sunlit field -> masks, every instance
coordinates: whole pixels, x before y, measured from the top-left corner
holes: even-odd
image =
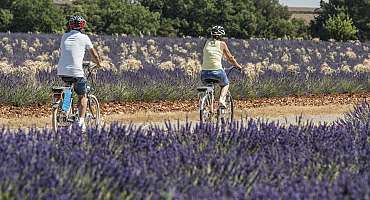
[[[232,92],[236,99],[297,95],[369,92],[370,57],[369,52],[370,44],[357,42],[337,43],[314,41],[269,40],[243,40],[229,39],[227,42],[238,61],[243,64],[244,68],[242,72],[235,71],[231,72]],[[202,48],[205,40],[197,38],[143,38],[115,36],[91,36],[104,62],[104,68],[97,72],[97,85],[95,93],[101,101],[145,101],[193,99],[197,97],[195,88],[199,85],[199,73],[201,62]],[[61,84],[56,76],[56,66],[59,56],[59,35],[15,34],[1,33],[0,38],[0,82],[0,103],[14,105],[47,104],[50,100],[50,88],[54,85]],[[230,67],[226,62],[224,67]]]
[[[224,125],[198,122],[197,88],[200,84],[199,76],[204,38],[167,38],[108,36],[90,36],[103,61],[103,68],[98,70],[95,79],[94,93],[102,103],[102,115],[106,121],[98,128],[89,127],[85,134],[75,125],[53,131],[49,128],[31,127],[21,127],[17,129],[7,126],[0,128],[0,199],[229,199],[370,199],[370,128],[370,105],[364,101],[349,111],[352,103],[366,99],[370,90],[370,44],[357,42],[343,43],[316,41],[280,40],[246,40],[228,39],[227,43],[237,59],[245,68],[241,71],[232,71],[230,75],[232,93],[235,99],[238,119]],[[51,109],[51,87],[63,84],[56,76],[56,66],[59,56],[59,35],[0,33],[0,108],[7,108],[7,114],[0,113],[0,118],[15,113],[9,120],[16,124],[22,122],[49,120],[49,118],[38,119]],[[330,105],[324,108],[316,108],[316,113],[331,111],[335,109],[347,112],[336,121],[312,123],[303,120],[298,116],[295,124],[243,116],[241,108],[262,107],[275,106],[264,110],[253,110],[252,115],[259,112],[277,112],[282,108],[287,113],[299,113],[303,105],[307,113],[312,111],[310,106]],[[149,126],[142,126],[136,120],[148,118],[147,110],[162,106],[151,113],[152,119],[161,118]],[[195,117],[191,119],[176,121],[181,111]],[[161,122],[165,110],[173,121]],[[123,116],[127,118],[125,123],[111,122]],[[134,119],[128,117],[127,113],[138,116]],[[29,118],[21,119],[27,113]],[[296,104],[301,107],[289,107]],[[225,62],[225,67],[231,66]]]

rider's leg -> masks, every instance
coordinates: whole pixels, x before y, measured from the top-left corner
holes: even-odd
[[[81,78],[78,78],[75,86],[76,92],[79,98],[79,114],[80,118],[79,121],[79,125],[84,129],[86,128],[84,120],[87,109],[87,104],[88,100],[86,94],[87,94],[86,85],[86,78]]]
[[[226,107],[226,102],[225,104],[226,98],[226,96],[228,92],[229,87],[229,83],[228,85],[221,87],[221,91],[219,100],[220,104],[221,105],[225,107]]]
[[[87,103],[88,99],[87,99],[86,95],[79,95],[79,115],[80,113],[79,125],[83,125],[84,121],[84,119],[87,109]]]
[[[225,72],[225,70],[224,72],[223,70],[219,72],[220,82],[221,89],[219,103],[220,101],[220,106],[226,107],[226,102],[225,104],[227,94],[229,89],[229,81],[227,76]]]

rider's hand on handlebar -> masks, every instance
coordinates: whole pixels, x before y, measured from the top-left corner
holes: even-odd
[[[242,66],[239,64],[238,63],[235,67],[239,70],[241,71],[242,70]]]
[[[95,63],[95,61],[92,65],[91,70],[94,71],[95,71],[102,67],[101,62]]]
[[[96,65],[95,69],[96,68],[102,68],[101,61],[99,61]]]

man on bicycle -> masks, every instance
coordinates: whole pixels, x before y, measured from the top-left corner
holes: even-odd
[[[209,79],[217,81],[221,88],[221,92],[219,100],[220,106],[226,107],[226,96],[228,92],[229,86],[229,81],[227,76],[222,66],[222,57],[225,56],[228,61],[239,69],[243,68],[235,59],[231,53],[226,43],[222,38],[225,34],[225,29],[221,26],[214,26],[211,30],[211,38],[206,41],[203,51],[203,60],[201,70],[202,68],[201,75],[202,84],[206,84],[205,80]]]
[[[59,59],[57,71],[57,75],[62,78],[65,83],[73,83],[75,92],[78,96],[79,100],[79,112],[80,118],[78,123],[84,132],[86,130],[86,126],[84,120],[87,108],[86,85],[87,80],[86,79],[83,68],[83,59],[85,54],[85,50],[88,49],[91,56],[93,62],[99,67],[101,66],[99,56],[97,52],[93,47],[93,45],[89,37],[81,32],[86,27],[86,21],[80,16],[71,16],[68,23],[70,30],[63,34],[61,41],[60,48],[61,55]]]

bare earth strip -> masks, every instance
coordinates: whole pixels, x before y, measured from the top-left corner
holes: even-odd
[[[330,123],[342,117],[344,113],[350,111],[353,107],[353,105],[349,104],[347,105],[335,105],[313,106],[270,106],[246,109],[238,110],[236,112],[236,119],[255,118],[260,118],[271,121],[278,121],[283,124],[295,124],[297,116],[302,116],[302,121],[311,121],[315,123]],[[147,112],[142,111],[132,114],[127,113],[104,115],[102,120],[106,123],[116,122],[131,123],[142,125],[148,125],[159,124],[165,121],[169,120],[173,122],[178,120],[182,122],[186,121],[187,119],[195,122],[199,120],[199,115],[197,111],[185,112],[161,112],[163,113],[149,111]],[[50,117],[22,117],[18,118],[0,118],[0,125],[4,125],[11,128],[29,127],[33,126],[40,127],[50,126]]]
[[[289,97],[284,97],[264,98],[240,100],[235,101],[236,113],[236,119],[247,118],[245,117],[260,118],[272,121],[278,121],[282,123],[295,124],[297,116],[302,116],[303,121],[311,120],[315,123],[324,122],[330,123],[343,116],[344,113],[350,111],[353,106],[359,102],[370,99],[370,93],[362,93],[360,94],[350,94],[322,95],[297,97],[293,96]],[[197,110],[198,106],[197,100],[180,100],[178,101],[138,102],[117,102],[103,103],[101,107],[104,122],[108,123],[117,121],[118,122],[141,124],[159,123],[168,120],[175,121],[177,120],[184,121],[188,119],[196,122],[199,118]],[[38,127],[44,127],[50,124],[50,116],[51,110],[50,105],[36,105],[24,107],[20,107],[0,105],[0,125],[8,126],[12,128],[27,127],[34,125]]]
[[[370,93],[360,93],[358,94],[346,94],[324,95],[316,95],[297,97],[295,96],[285,97],[262,98],[239,100],[235,101],[235,103],[237,110],[246,110],[254,108],[273,106],[314,106],[337,105],[348,105],[355,104],[364,100],[370,100]],[[103,103],[101,107],[103,115],[122,114],[133,114],[143,112],[154,112],[158,113],[171,112],[192,112],[198,109],[198,100],[180,100],[176,101],[168,101],[146,102],[117,102]],[[5,118],[10,119],[14,118],[33,117],[40,118],[49,116],[51,112],[51,105],[36,105],[21,107],[2,105],[0,103],[0,118]]]

